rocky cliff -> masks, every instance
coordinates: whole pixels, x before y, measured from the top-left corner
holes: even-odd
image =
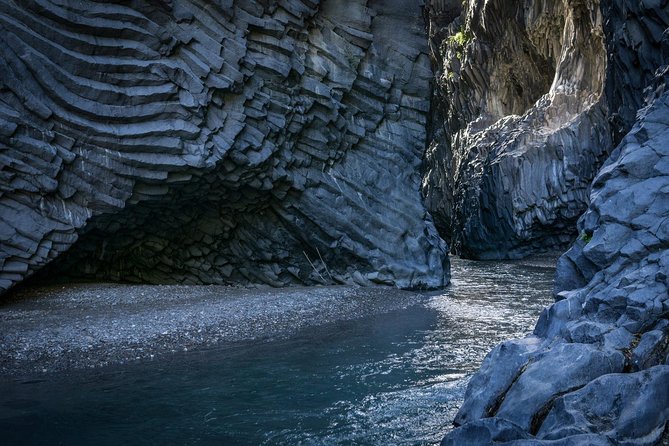
[[[485,259],[518,258],[539,250],[565,247],[574,237],[575,222],[587,205],[589,184],[612,146],[604,90],[607,65],[602,13],[597,0],[526,1],[512,2],[495,0],[483,2],[470,1],[458,16],[457,2],[434,2],[431,13],[430,36],[437,78],[433,99],[435,113],[432,117],[423,186],[427,204],[445,238],[451,240],[453,251],[465,257]]]
[[[448,282],[446,250],[421,202],[419,168],[423,151],[432,74],[419,1],[297,0],[270,1],[138,0],[119,2],[52,0],[1,0],[0,11],[0,293],[41,269],[43,278],[70,277],[141,282],[306,284],[351,282],[388,284],[404,287],[440,287]]]
[[[487,356],[479,372],[471,379],[463,405],[454,421],[458,427],[445,438],[442,445],[656,445],[669,443],[669,280],[669,51],[669,6],[666,1],[640,1],[616,0],[600,5],[607,52],[607,67],[603,90],[612,140],[629,130],[595,176],[588,197],[589,206],[578,222],[579,238],[558,263],[555,304],[544,311],[531,337],[502,343]]]

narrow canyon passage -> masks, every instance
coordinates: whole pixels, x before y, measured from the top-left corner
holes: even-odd
[[[542,308],[549,303],[555,263],[554,258],[516,262],[476,262],[453,259],[453,286],[442,292],[401,297],[401,308],[390,308],[399,297],[378,295],[378,289],[360,289],[357,299],[378,307],[361,318],[317,325],[300,330],[283,339],[225,344],[221,347],[165,355],[124,364],[62,373],[26,373],[22,378],[0,379],[0,428],[9,444],[115,445],[120,444],[298,444],[436,444],[442,438],[461,403],[468,379],[494,344],[508,338],[521,336],[530,331]],[[3,345],[20,325],[27,346],[31,342],[25,322],[47,303],[41,299],[0,307],[0,322],[6,328],[0,341]],[[142,314],[141,302],[135,302],[135,307],[118,305],[114,311],[131,315]],[[283,296],[285,312],[299,311],[299,297]],[[251,298],[248,311],[263,313],[268,302]],[[76,292],[48,298],[50,302],[62,300],[76,301]],[[60,328],[67,331],[67,317],[63,314]],[[77,305],[70,305],[70,312],[75,314]]]

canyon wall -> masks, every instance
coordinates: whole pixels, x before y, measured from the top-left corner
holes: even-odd
[[[310,0],[255,1],[133,0],[116,2],[53,0],[1,0],[0,5],[0,293],[41,270],[40,279],[77,278],[139,282],[305,284],[328,283],[377,283],[406,287],[438,287],[449,283],[446,249],[421,201],[419,170],[424,147],[432,75],[420,1]]]
[[[457,428],[446,436],[441,445],[657,445],[669,443],[669,251],[669,4],[665,1],[642,1],[614,0],[600,5],[607,52],[604,104],[612,140],[623,138],[593,179],[588,196],[588,208],[577,223],[579,237],[558,262],[555,303],[543,312],[531,336],[503,343],[490,352],[477,374],[470,381],[464,402],[454,421]]]
[[[442,235],[449,241],[454,252],[465,257],[480,259],[520,258],[536,251],[564,248],[575,238],[575,222],[587,206],[589,185],[613,144],[604,92],[607,65],[602,13],[598,1],[546,1],[528,0],[511,3],[500,0],[469,2],[459,16],[457,7],[460,2],[436,2],[432,5],[429,36],[437,81],[432,100],[434,112],[430,125],[430,142],[425,158],[423,186],[426,202]]]

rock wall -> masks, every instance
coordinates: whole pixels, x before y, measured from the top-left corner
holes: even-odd
[[[578,223],[580,237],[558,263],[556,290],[557,302],[543,312],[532,336],[500,344],[486,358],[480,370],[472,379],[455,422],[458,427],[443,440],[442,445],[657,445],[669,443],[669,218],[669,8],[666,2],[616,0],[603,5],[608,53],[607,98],[615,132],[621,132],[635,115],[637,122],[613,152],[593,180],[589,207]],[[645,101],[645,106],[637,111],[633,108]]]
[[[598,0],[526,0],[518,2],[493,0],[485,2],[470,1],[458,16],[452,2],[433,6],[430,23],[431,49],[437,77],[437,86],[432,101],[435,112],[430,127],[430,142],[425,158],[423,189],[427,204],[442,235],[449,241],[454,252],[465,257],[483,259],[519,258],[537,251],[566,247],[575,237],[575,223],[588,204],[588,186],[613,145],[604,92],[607,66],[602,14]]]
[[[142,282],[307,284],[352,282],[392,284],[401,287],[437,287],[449,282],[446,249],[421,202],[419,168],[424,147],[431,74],[420,1],[310,0],[255,1],[133,0],[112,3],[89,0],[1,0],[0,11],[0,293],[41,269],[44,280],[66,277]]]

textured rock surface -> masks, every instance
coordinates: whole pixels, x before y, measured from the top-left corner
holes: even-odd
[[[544,311],[531,337],[502,344],[487,357],[478,375],[472,379],[465,401],[455,421],[461,426],[444,440],[444,444],[478,445],[489,444],[530,445],[576,445],[607,444],[644,445],[668,444],[669,438],[669,396],[667,384],[669,344],[669,140],[669,20],[669,8],[660,2],[642,2],[646,10],[639,16],[637,5],[626,7],[627,2],[619,1],[608,11],[610,23],[624,23],[607,37],[613,40],[609,64],[614,67],[635,66],[630,60],[649,54],[648,64],[626,73],[613,73],[609,79],[648,79],[645,90],[647,105],[637,113],[638,121],[611,155],[593,181],[588,210],[579,220],[578,229],[582,235],[559,261],[556,282],[557,302]],[[623,123],[644,89],[634,82],[629,91],[617,93],[612,102],[618,101],[619,123]],[[483,443],[473,434],[478,426],[487,433]],[[654,72],[654,78],[645,75]]]
[[[431,72],[420,2],[315,1],[305,0],[262,1],[142,0],[121,3],[53,0],[1,1],[0,6],[0,291],[5,290],[58,258],[43,275],[50,279],[65,275],[128,281],[196,283],[260,282],[274,285],[345,282],[394,284],[401,287],[440,286],[448,282],[448,267],[444,246],[421,202],[419,168],[424,147]]]
[[[496,444],[511,431],[515,435],[513,444],[554,444],[558,440],[571,444],[613,444],[654,445],[667,440],[669,396],[667,385],[669,342],[669,225],[669,104],[669,91],[661,96],[617,149],[595,180],[590,208],[580,222],[585,231],[592,230],[592,240],[577,242],[578,256],[584,258],[571,265],[588,264],[588,270],[579,273],[587,276],[596,271],[585,287],[561,291],[557,302],[543,313],[532,337],[502,344],[487,357],[478,375],[473,378],[455,423],[464,425],[446,438],[453,444]],[[484,420],[494,428],[484,443],[472,434]],[[558,272],[558,283],[573,283],[573,273],[563,262]],[[510,422],[515,426],[512,431],[499,421]],[[518,432],[535,437],[525,441]]]
[[[454,252],[466,257],[488,259],[521,257],[535,251],[565,247],[575,237],[574,224],[587,205],[589,184],[612,146],[604,90],[607,67],[602,15],[598,0],[523,1],[511,3],[501,0],[470,2],[460,16],[454,2],[433,2],[430,26],[433,59],[437,68],[437,86],[432,101],[434,111],[430,127],[430,145],[426,155],[423,188],[427,204],[441,233],[450,240]]]

